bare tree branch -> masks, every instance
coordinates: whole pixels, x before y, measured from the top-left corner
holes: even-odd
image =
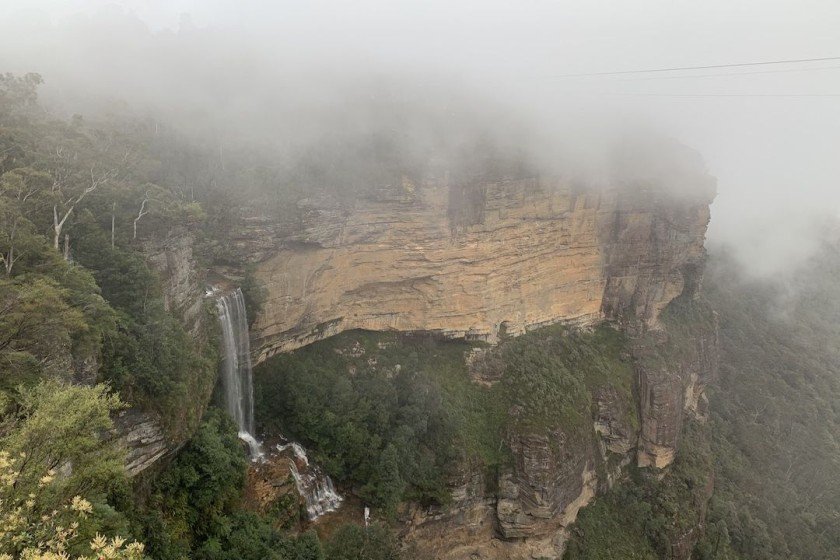
[[[137,228],[139,220],[144,216],[148,214],[148,210],[146,210],[146,206],[149,201],[149,194],[147,191],[142,202],[137,216],[133,222],[133,239],[137,239]]]

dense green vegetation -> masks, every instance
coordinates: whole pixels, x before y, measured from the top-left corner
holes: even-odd
[[[167,310],[160,279],[147,260],[168,236],[186,232],[196,239],[197,257],[211,262],[229,258],[222,241],[233,205],[214,188],[221,174],[204,152],[154,122],[120,116],[88,122],[78,115],[67,121],[54,118],[37,106],[38,75],[0,75],[0,285],[0,521],[0,553],[38,559],[65,552],[78,559],[94,551],[98,556],[139,560],[143,548],[107,538],[118,535],[146,542],[145,554],[154,559],[230,559],[323,560],[325,546],[359,560],[396,557],[396,545],[382,527],[362,533],[351,527],[337,530],[335,538],[323,545],[313,533],[290,537],[274,526],[273,520],[249,512],[241,502],[248,461],[229,418],[214,408],[198,426],[219,362],[211,332],[186,333],[177,309]],[[163,422],[174,442],[194,434],[176,458],[130,484],[124,473],[124,452],[115,439],[112,414],[129,405],[151,411]],[[249,272],[243,284],[252,310],[260,304],[260,292]]]
[[[721,535],[718,555],[707,555],[702,558],[774,559],[834,559],[840,547],[840,439],[840,284],[840,248],[835,235],[828,231],[827,242],[816,256],[789,277],[760,281],[743,276],[735,264],[722,257],[715,260],[707,273],[706,290],[720,316],[722,350],[720,382],[712,397],[713,447],[717,462],[716,490],[710,506],[709,519]]]
[[[134,509],[124,471],[124,452],[116,446],[111,415],[127,404],[154,413],[175,438],[184,437],[197,426],[203,407],[183,407],[189,393],[214,382],[217,361],[212,346],[188,336],[177,317],[166,309],[159,279],[146,263],[144,244],[195,221],[201,213],[192,202],[184,200],[175,189],[154,184],[155,179],[167,184],[149,138],[149,127],[130,119],[88,123],[78,116],[62,121],[43,111],[37,104],[38,75],[17,76],[0,75],[0,264],[0,444],[14,461],[15,495],[3,498],[3,511],[21,501],[30,513],[44,510],[83,518],[71,533],[62,532],[59,520],[42,525],[56,537],[45,541],[79,555],[90,553],[89,541],[96,534],[133,536],[125,512]],[[70,498],[89,504],[89,510],[67,509]],[[41,487],[49,479],[49,492]]]
[[[656,472],[630,467],[628,480],[623,481],[580,512],[565,558],[569,560],[612,560],[625,559],[650,560],[683,556],[690,551],[702,525],[706,502],[711,489],[712,459],[706,426],[690,423],[685,429],[675,461],[661,479]]]
[[[313,531],[291,536],[276,526],[278,516],[262,516],[248,510],[243,503],[242,493],[246,475],[247,460],[233,423],[222,410],[211,409],[194,437],[171,465],[153,481],[151,492],[140,510],[131,515],[136,532],[145,543],[150,557],[161,560],[192,558],[198,560],[320,560],[342,558],[365,560],[397,559],[397,546],[388,530],[375,525],[368,531],[353,525],[342,526],[323,544]]]
[[[666,558],[693,522],[703,529],[692,556],[701,560],[834,559],[840,546],[840,480],[838,472],[840,421],[840,298],[840,247],[831,235],[819,254],[789,277],[761,280],[745,276],[739,265],[721,255],[711,261],[706,277],[704,293],[718,314],[721,344],[721,377],[711,389],[711,415],[706,427],[688,426],[675,463],[661,481],[631,470],[631,477],[581,512],[567,555],[568,559]],[[666,359],[671,352],[690,352],[691,337],[680,335],[680,328],[711,319],[703,310],[677,301],[665,314],[674,345],[657,356]],[[710,472],[714,472],[714,491],[706,507],[703,490]],[[706,515],[703,523],[698,515],[705,507]]]
[[[306,535],[298,539],[285,537],[274,528],[269,520],[244,510],[241,501],[246,474],[247,461],[232,421],[221,410],[211,409],[194,437],[171,465],[154,480],[151,493],[140,513],[133,518],[151,557],[162,560],[175,560],[189,557],[203,560],[242,559],[321,559],[320,545],[317,539]]]
[[[41,79],[34,74],[22,77],[0,76],[0,263],[0,328],[0,387],[13,402],[19,386],[31,385],[43,377],[106,382],[127,402],[156,412],[171,431],[187,433],[196,427],[200,410],[185,418],[179,406],[196,383],[212,383],[216,358],[188,336],[176,317],[165,310],[160,281],[143,258],[144,243],[154,243],[153,235],[163,235],[186,224],[196,225],[202,214],[195,202],[183,199],[157,155],[148,124],[127,119],[90,123],[77,116],[68,121],[58,120],[39,108],[35,91]]]
[[[472,379],[464,358],[476,345],[461,341],[441,341],[428,336],[362,332],[345,333],[273,359],[257,368],[257,417],[269,431],[279,431],[300,440],[313,450],[317,459],[338,480],[351,484],[365,500],[391,513],[398,502],[405,499],[445,503],[449,492],[447,483],[456,465],[466,460],[494,470],[509,461],[506,433],[544,430],[547,425],[560,427],[583,443],[591,436],[592,391],[610,383],[632,403],[632,368],[624,352],[623,336],[606,326],[588,334],[557,325],[505,341],[494,349],[481,348],[473,366],[485,383]]]
[[[109,496],[126,488],[123,451],[104,435],[113,427],[110,414],[124,405],[102,385],[91,387],[72,385],[52,378],[18,391],[16,403],[8,408],[0,420],[0,555],[38,559],[59,557],[50,555],[65,552],[76,558],[90,553],[92,540],[99,531],[127,536],[125,518],[109,505]],[[133,547],[113,557],[136,559],[138,550]]]

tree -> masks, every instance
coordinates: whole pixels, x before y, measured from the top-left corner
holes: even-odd
[[[72,385],[53,379],[43,381],[33,388],[21,390],[18,410],[6,416],[0,425],[0,447],[14,457],[22,457],[15,469],[17,474],[12,489],[12,497],[20,501],[33,492],[40,497],[45,508],[56,507],[76,495],[99,495],[124,476],[124,453],[109,434],[113,427],[110,414],[123,406],[118,397],[110,393],[106,385],[89,387]],[[43,494],[44,473],[49,473],[51,485],[49,495]]]
[[[86,328],[83,314],[65,301],[66,292],[49,279],[39,277],[33,278],[24,277],[16,280],[0,280],[0,373],[2,377],[0,388],[13,391],[15,384],[25,381],[26,375],[47,372],[59,373],[61,366],[66,365],[75,332]]]
[[[79,528],[88,521],[94,506],[78,494],[57,504],[49,498],[58,479],[53,471],[41,472],[37,491],[21,496],[17,484],[26,458],[24,454],[14,456],[5,450],[0,452],[0,539],[0,560],[12,560],[19,557],[28,560],[99,560],[105,559],[122,560],[141,560],[145,546],[135,541],[127,545],[124,538],[117,536],[108,538],[97,533],[85,548],[94,551],[94,556],[71,556],[68,552],[81,537]]]
[[[151,509],[158,518],[147,524],[145,540],[155,558],[177,558],[192,549],[199,558],[214,559],[232,557],[222,552],[224,540],[234,539],[233,532],[258,533],[263,530],[244,518],[233,519],[229,515],[236,509],[246,477],[247,459],[232,421],[223,411],[212,407],[208,412],[202,424],[191,441],[178,456],[173,465],[156,480],[153,494],[150,499]]]
[[[292,543],[290,554],[286,554],[289,560],[324,560],[324,553],[320,542],[317,535],[314,531],[310,530],[296,538]]]
[[[25,116],[38,109],[37,102],[37,88],[44,81],[38,73],[28,73],[22,76],[16,76],[10,73],[0,74],[0,122],[14,120]]]
[[[65,223],[80,203],[90,194],[105,184],[115,179],[119,174],[120,168],[112,168],[100,169],[94,164],[82,171],[78,167],[78,154],[60,146],[53,153],[53,167],[52,171],[53,183],[51,188],[53,201],[52,210],[53,248],[59,251],[59,242]],[[126,152],[122,163],[126,164],[130,152]]]
[[[374,484],[377,501],[381,506],[385,515],[389,517],[393,516],[402,498],[405,485],[399,470],[399,457],[396,446],[390,442],[381,454],[374,477]]]
[[[7,276],[11,276],[15,263],[31,251],[35,241],[36,229],[29,217],[40,202],[39,195],[48,188],[50,177],[46,174],[30,168],[18,168],[3,174],[0,178],[0,260],[3,264]]]

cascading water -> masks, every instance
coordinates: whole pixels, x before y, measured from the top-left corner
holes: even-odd
[[[240,439],[247,443],[252,460],[257,460],[263,456],[259,441],[254,437],[253,384],[248,326],[244,298],[241,289],[236,290],[217,298],[217,307],[222,333],[222,379],[227,410],[237,425]]]
[[[239,288],[216,299],[222,334],[222,355],[221,370],[226,408],[238,427],[239,437],[248,444],[250,456],[253,461],[272,461],[272,456],[266,457],[262,450],[260,442],[254,436],[253,374],[250,353],[249,333],[244,298]],[[331,478],[324,474],[318,466],[310,463],[304,449],[297,442],[276,447],[279,453],[289,450],[293,453],[290,469],[299,493],[305,500],[309,519],[314,520],[323,514],[337,509],[344,498],[336,492]],[[216,289],[208,291],[208,297],[216,295]]]
[[[307,514],[310,520],[314,520],[322,515],[338,508],[343,500],[342,496],[337,493],[330,477],[322,473],[317,465],[311,465],[304,449],[297,443],[293,442],[283,445],[278,445],[277,450],[282,453],[290,448],[294,455],[294,460],[290,462],[290,469],[299,493],[306,501]],[[302,467],[305,472],[300,472]]]

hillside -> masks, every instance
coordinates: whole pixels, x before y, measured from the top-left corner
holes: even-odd
[[[80,559],[92,549],[117,558],[229,560],[624,558],[704,559],[831,558],[838,547],[838,326],[838,246],[830,244],[804,270],[785,279],[752,281],[721,255],[706,274],[705,234],[715,185],[695,153],[671,140],[650,139],[616,149],[608,182],[586,185],[555,171],[545,174],[522,154],[474,137],[447,153],[408,153],[395,137],[367,131],[334,146],[328,141],[290,163],[243,144],[221,153],[156,121],[125,114],[57,117],[38,104],[39,75],[0,76],[0,453],[0,553],[14,558],[66,553]],[[300,470],[327,477],[344,499],[335,516],[312,515]],[[228,417],[231,398],[257,420]]]

